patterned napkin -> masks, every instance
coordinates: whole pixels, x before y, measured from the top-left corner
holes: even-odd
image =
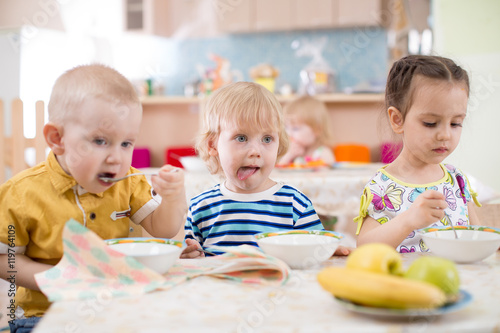
[[[227,252],[222,255],[213,258],[199,259],[181,259],[163,276],[144,266],[134,259],[112,249],[97,235],[74,220],[70,220],[66,224],[63,233],[64,255],[58,264],[50,269],[35,275],[38,286],[50,301],[103,298],[138,295],[160,289],[166,290],[195,277],[206,275],[230,280],[237,283],[270,284],[285,284],[289,275],[289,267],[281,260],[265,254],[255,247],[245,245],[236,247],[216,247],[217,250]]]
[[[209,248],[226,253],[218,256],[201,259],[181,259],[165,274],[166,282],[160,289],[167,289],[178,284],[201,275],[207,275],[219,278],[229,279],[236,282],[249,284],[284,284],[288,279],[290,269],[287,264],[277,258],[265,254],[255,247],[248,245],[243,245],[235,247],[214,247]]]

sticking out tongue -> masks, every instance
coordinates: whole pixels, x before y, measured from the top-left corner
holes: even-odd
[[[241,180],[245,180],[246,179],[255,173],[258,169],[257,167],[243,167],[239,169],[237,174],[239,179]]]

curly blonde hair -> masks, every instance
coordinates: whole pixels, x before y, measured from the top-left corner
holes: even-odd
[[[289,140],[285,129],[282,108],[275,95],[262,86],[258,84],[250,82],[236,82],[217,89],[209,99],[203,108],[203,115],[200,133],[197,138],[195,148],[202,160],[206,163],[207,167],[212,174],[222,175],[223,173],[218,156],[212,156],[209,152],[211,147],[215,146],[222,129],[231,126],[238,126],[244,128],[254,127],[261,128],[269,128],[277,131],[279,136],[278,159],[285,154],[289,145]]]

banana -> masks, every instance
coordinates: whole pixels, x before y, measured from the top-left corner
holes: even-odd
[[[319,272],[317,276],[318,281],[323,288],[337,297],[346,299],[359,304],[378,307],[404,309],[426,309],[435,308],[443,305],[447,300],[443,291],[430,283],[407,279],[397,276],[387,274],[375,273],[369,271],[339,267],[328,267]]]

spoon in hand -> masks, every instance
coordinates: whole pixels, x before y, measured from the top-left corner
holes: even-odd
[[[135,173],[129,174],[123,177],[116,178],[104,177],[99,177],[100,180],[110,183],[119,181],[127,178],[132,176],[143,175],[158,175],[158,172],[141,172],[139,173]],[[178,172],[178,170],[180,169],[176,168],[169,171],[170,172]]]
[[[449,224],[454,233],[455,239],[458,239],[458,235],[455,228],[454,227],[452,221],[451,223],[451,220]],[[440,207],[436,207],[436,209],[441,209]]]

